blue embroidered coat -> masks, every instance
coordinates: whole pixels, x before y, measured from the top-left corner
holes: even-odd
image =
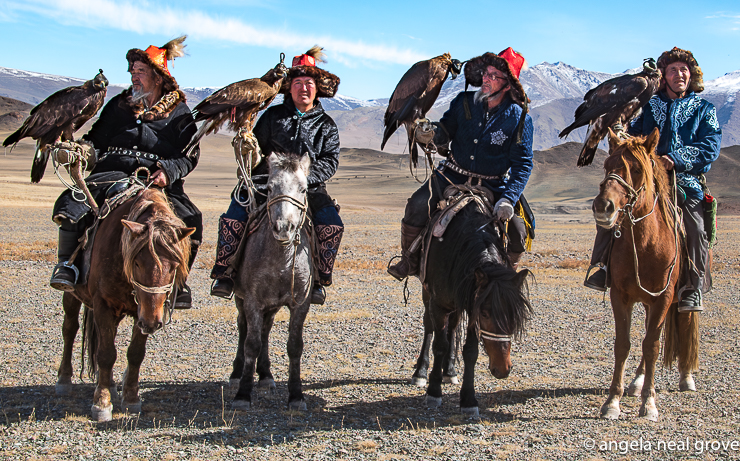
[[[524,190],[533,168],[533,154],[532,150],[533,132],[533,122],[530,116],[526,115],[520,145],[516,141],[516,132],[523,109],[508,98],[488,113],[485,104],[474,102],[474,91],[459,93],[438,123],[445,129],[437,129],[434,142],[438,145],[445,145],[451,141],[449,154],[460,167],[471,172],[488,176],[509,176],[501,181],[485,181],[495,194],[515,204]],[[467,178],[446,169],[444,174],[454,181],[464,182]],[[464,99],[470,112],[470,120],[466,117]]]
[[[697,175],[708,172],[712,162],[718,158],[721,142],[721,132],[715,107],[692,92],[682,98],[672,100],[661,92],[651,98],[643,108],[641,115],[632,121],[628,129],[629,135],[648,135],[657,127],[661,133],[657,149],[658,155],[667,155],[674,163],[678,185],[682,187],[688,196],[697,199],[703,198],[703,190]]]

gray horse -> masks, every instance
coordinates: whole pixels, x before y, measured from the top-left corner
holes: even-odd
[[[300,362],[303,351],[303,327],[310,303],[310,293],[313,281],[313,263],[306,194],[310,157],[290,154],[272,153],[268,158],[269,169],[267,211],[252,234],[248,236],[239,265],[239,273],[235,281],[235,299],[238,312],[239,344],[231,379],[232,383],[238,379],[240,384],[231,408],[242,410],[250,410],[255,367],[259,377],[259,386],[275,389],[275,383],[271,373],[268,348],[269,336],[276,313],[285,305],[290,311],[289,335],[286,349],[289,357],[288,404],[290,409],[306,410],[300,374]]]

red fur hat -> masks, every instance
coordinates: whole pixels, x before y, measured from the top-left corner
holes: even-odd
[[[471,59],[466,63],[464,71],[467,85],[478,87],[482,87],[482,77],[488,66],[492,66],[507,75],[509,83],[511,87],[510,94],[513,100],[522,107],[527,101],[526,95],[519,79],[520,74],[522,70],[526,70],[527,64],[523,56],[510,47],[508,47],[497,55],[489,52],[477,57]]]
[[[316,62],[326,62],[322,47],[316,45],[305,53],[293,58],[292,65],[288,72],[288,76],[283,82],[280,93],[289,94],[293,78],[298,77],[307,76],[313,78],[316,84],[317,92],[317,97],[334,97],[338,88],[340,81],[339,77],[327,71],[316,66]]]
[[[163,78],[164,82],[163,90],[167,93],[180,89],[174,77],[170,73],[167,66],[167,61],[184,56],[184,47],[183,43],[187,36],[184,35],[168,42],[163,47],[157,47],[151,44],[146,50],[136,49],[132,49],[127,52],[126,58],[129,63],[128,71],[131,71],[135,62],[140,61],[150,66],[157,74]]]

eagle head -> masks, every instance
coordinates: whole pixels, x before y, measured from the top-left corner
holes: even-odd
[[[283,78],[287,77],[288,73],[288,70],[284,63],[285,55],[286,54],[282,53],[280,55],[280,62],[275,66],[274,71],[276,75],[277,78]]]
[[[646,74],[651,75],[659,75],[659,73],[656,62],[653,58],[648,58],[644,60],[643,66],[643,70]]]
[[[104,89],[109,85],[109,81],[107,79],[104,75],[102,69],[99,69],[99,73],[97,74],[93,80],[93,85],[96,89],[100,89],[100,90]]]
[[[452,79],[454,79],[461,73],[462,69],[462,64],[459,60],[455,59],[451,59],[450,62],[450,68]]]

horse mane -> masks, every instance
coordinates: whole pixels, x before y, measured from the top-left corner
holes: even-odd
[[[451,285],[457,287],[454,294],[455,303],[458,311],[466,310],[470,319],[477,319],[486,299],[494,300],[489,307],[491,315],[500,331],[520,337],[533,311],[526,295],[520,290],[518,277],[524,277],[524,286],[527,293],[526,278],[528,270],[524,276],[509,267],[502,257],[501,238],[488,216],[476,211],[472,204],[463,208],[454,221],[460,222],[458,230],[447,251],[452,263],[446,266]],[[476,270],[489,281],[482,287],[476,287]]]
[[[292,172],[297,172],[301,167],[302,155],[295,153],[275,151],[271,157],[270,155],[270,165],[282,170],[286,170]]]
[[[123,273],[129,282],[133,281],[133,268],[136,255],[146,246],[149,250],[158,267],[161,268],[161,260],[156,248],[163,250],[163,256],[176,262],[177,266],[175,281],[178,288],[184,285],[189,272],[190,244],[189,239],[180,239],[176,230],[186,225],[173,212],[170,202],[162,191],[158,189],[147,189],[141,192],[129,212],[127,219],[147,225],[143,234],[136,234],[124,225],[121,238],[123,261]]]
[[[631,184],[635,184],[634,179],[638,180],[645,185],[646,196],[651,197],[657,194],[662,217],[667,225],[672,226],[674,217],[671,199],[672,191],[666,170],[658,159],[658,155],[653,151],[648,153],[645,147],[646,136],[635,136],[621,142],[615,154],[618,154],[626,171],[625,181]],[[626,153],[639,164],[641,173],[638,178],[632,178],[632,171],[623,153]]]

